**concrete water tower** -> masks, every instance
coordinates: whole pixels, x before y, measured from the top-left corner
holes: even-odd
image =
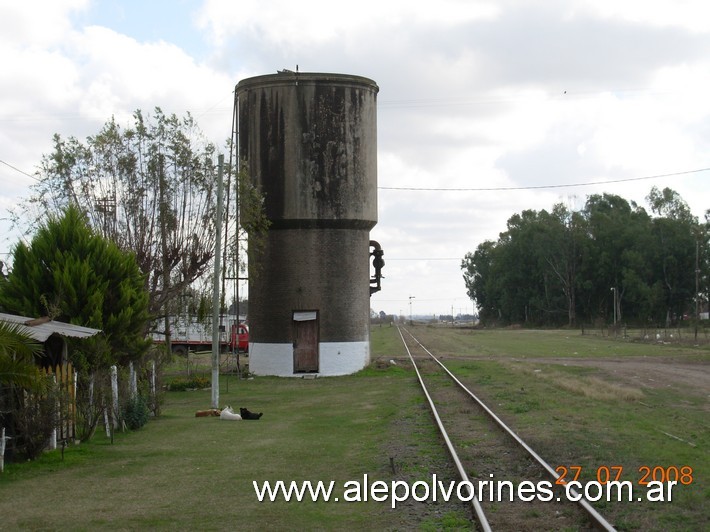
[[[356,372],[369,364],[369,314],[371,293],[379,289],[379,269],[383,264],[381,247],[368,236],[377,221],[376,83],[369,79],[351,75],[284,72],[241,80],[237,86],[239,155],[246,163],[251,178],[264,195],[266,214],[271,223],[263,252],[257,257],[250,256],[249,318],[250,330],[250,372],[263,375],[299,376],[303,374],[340,375]],[[375,277],[370,276],[370,257],[374,257]]]

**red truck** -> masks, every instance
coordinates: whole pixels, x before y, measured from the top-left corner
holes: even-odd
[[[184,355],[191,351],[212,350],[212,327],[210,322],[199,322],[196,318],[176,317],[171,317],[171,341],[172,353]],[[220,347],[222,352],[248,352],[249,344],[249,333],[247,325],[233,315],[223,315],[220,330]],[[152,336],[155,343],[160,344],[165,343],[165,332],[154,332]]]

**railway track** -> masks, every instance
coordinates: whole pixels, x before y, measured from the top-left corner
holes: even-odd
[[[399,333],[438,427],[461,479],[463,499],[469,500],[476,523],[480,530],[557,530],[564,529],[589,530],[596,529],[615,530],[577,491],[570,489],[570,495],[579,501],[569,501],[564,487],[555,483],[558,475],[553,468],[516,434],[487,406],[406,329],[399,327]]]

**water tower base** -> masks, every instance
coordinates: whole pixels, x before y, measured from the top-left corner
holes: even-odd
[[[298,372],[294,371],[294,346],[290,343],[251,343],[249,347],[249,370],[256,375],[269,376],[300,377],[305,375],[334,376],[352,374],[366,367],[370,362],[370,348],[368,340],[359,342],[323,342],[318,344],[318,371]]]

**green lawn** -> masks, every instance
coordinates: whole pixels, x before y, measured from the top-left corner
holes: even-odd
[[[454,330],[428,326],[416,326],[412,332],[427,346],[438,346],[434,351],[454,371],[540,454],[553,466],[578,466],[582,468],[581,480],[595,480],[613,466],[623,466],[621,480],[629,480],[637,486],[649,469],[661,467],[674,474],[673,468],[692,467],[692,484],[678,486],[672,503],[599,503],[594,505],[620,529],[637,530],[710,530],[710,455],[710,387],[710,350],[707,344],[701,347],[617,340],[570,331],[504,330]],[[651,372],[657,369],[672,373],[682,367],[691,374],[705,375],[704,386],[681,375],[671,380],[662,380]]]
[[[353,480],[425,479],[433,473],[450,474],[450,467],[426,412],[412,372],[401,361],[404,354],[395,327],[372,327],[372,358],[397,359],[398,365],[376,364],[355,376],[308,380],[283,378],[221,379],[221,403],[265,413],[259,421],[226,422],[215,418],[194,418],[194,411],[210,407],[210,390],[167,393],[162,416],[134,433],[118,434],[113,445],[99,432],[93,442],[67,448],[63,462],[59,452],[50,452],[34,463],[8,465],[0,480],[0,528],[93,530],[99,528],[205,530],[240,529],[404,530],[414,528],[433,530],[466,526],[464,508],[429,505],[402,505],[394,512],[386,502],[257,502],[252,481],[334,480],[340,496],[342,483]],[[553,465],[580,465],[587,480],[600,466],[622,465],[629,480],[636,481],[640,466],[693,466],[693,483],[678,490],[672,503],[600,505],[601,512],[612,517],[621,530],[700,530],[710,528],[708,391],[675,387],[642,387],[594,367],[566,364],[564,360],[606,359],[679,361],[697,364],[698,371],[708,372],[710,355],[707,349],[639,344],[578,335],[575,331],[478,331],[419,327],[415,331],[427,345],[461,371],[466,380]],[[209,373],[196,357],[192,371]]]
[[[194,418],[194,411],[210,407],[211,390],[167,393],[162,416],[135,432],[117,435],[113,446],[100,431],[92,442],[67,448],[63,463],[59,452],[48,452],[35,463],[10,464],[0,479],[0,528],[93,530],[98,528],[211,530],[230,529],[347,529],[394,528],[410,519],[391,510],[387,504],[374,502],[258,502],[252,481],[262,486],[263,481],[337,481],[335,491],[342,495],[342,485],[349,480],[392,480],[390,456],[394,459],[400,476],[416,470],[416,464],[404,463],[407,453],[389,453],[389,443],[396,440],[395,427],[402,418],[415,418],[415,430],[408,429],[412,445],[435,455],[444,468],[447,459],[427,418],[420,413],[424,406],[409,372],[397,367],[382,370],[372,369],[355,376],[309,380],[283,378],[221,379],[221,403],[265,413],[259,421],[228,422],[215,418]],[[436,529],[441,519],[452,520],[452,516],[423,513],[424,522]],[[452,522],[464,522],[466,515],[461,509]]]

